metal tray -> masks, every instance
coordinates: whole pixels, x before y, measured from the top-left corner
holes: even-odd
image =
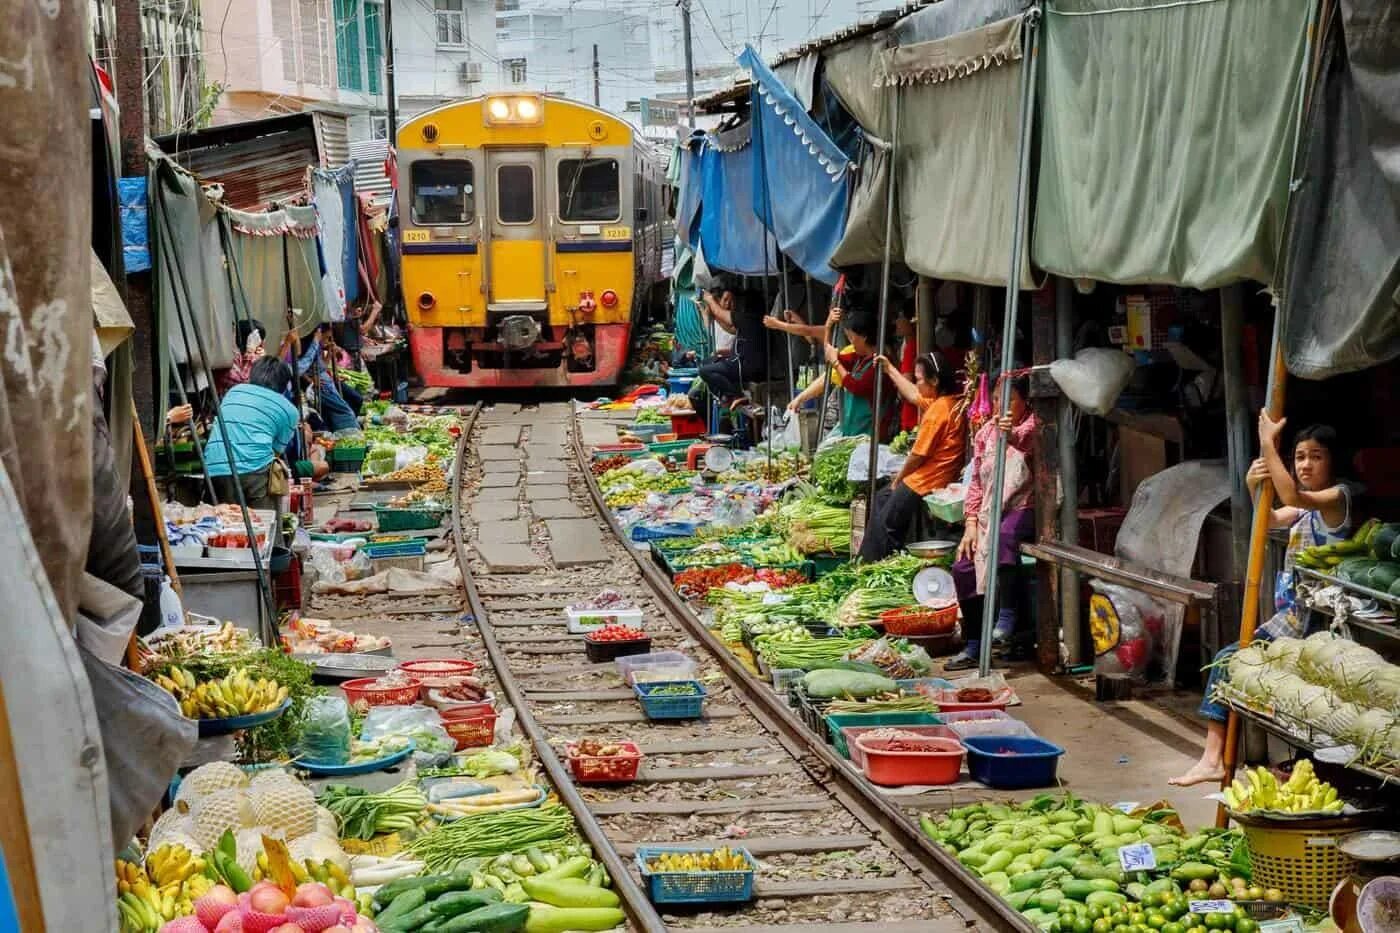
[[[323,679],[346,680],[386,673],[394,669],[399,662],[392,656],[392,647],[371,652],[351,653],[291,654],[292,658],[312,666],[314,676]]]

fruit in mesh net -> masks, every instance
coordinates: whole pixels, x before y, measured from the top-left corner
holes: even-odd
[[[314,793],[306,786],[296,782],[282,782],[272,781],[261,785],[249,794],[253,823],[281,830],[288,838],[294,838],[313,831],[316,827],[316,805]]]
[[[259,771],[253,776],[248,785],[250,792],[258,791],[264,788],[288,783],[295,784],[299,783],[293,775],[281,768],[271,768]]]
[[[348,870],[349,866],[349,858],[341,847],[337,837],[334,833],[327,835],[316,831],[293,839],[288,842],[288,853],[294,861],[301,863],[309,859],[315,863],[332,862]]]
[[[242,787],[220,790],[198,799],[192,807],[190,815],[193,823],[193,834],[203,851],[213,848],[225,830],[236,831],[254,822],[253,813],[246,794]]]
[[[315,833],[333,838],[337,838],[339,834],[339,824],[334,814],[325,807],[317,806],[316,810]]]
[[[148,848],[152,850],[159,848],[162,842],[171,841],[171,836],[192,836],[193,826],[192,821],[187,813],[183,813],[173,807],[164,812],[154,823],[148,838]]]
[[[191,771],[182,781],[175,798],[177,803],[183,803],[192,807],[197,800],[204,796],[222,790],[245,787],[249,784],[246,774],[236,766],[228,762],[219,761],[205,764]]]
[[[274,838],[281,838],[282,834],[278,831],[262,826],[240,829],[235,832],[236,852],[236,860],[240,867],[251,874],[256,866],[258,854],[264,851],[263,842],[264,835]]]

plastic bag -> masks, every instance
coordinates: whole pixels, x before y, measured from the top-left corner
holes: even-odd
[[[419,767],[438,767],[447,762],[456,751],[456,742],[446,731],[438,711],[430,707],[415,705],[411,706],[373,706],[366,715],[361,731],[361,739],[370,742],[393,736],[411,739],[416,744],[412,759]]]
[[[626,465],[619,468],[620,472],[629,473],[638,473],[650,476],[659,476],[667,472],[665,465],[659,460],[651,458],[639,458],[632,461]]]
[[[912,664],[909,658],[896,649],[887,639],[881,638],[870,641],[862,647],[847,654],[847,660],[874,665],[892,679],[909,679],[918,676],[921,671]],[[924,673],[929,669],[929,665],[925,663],[922,669]],[[927,654],[922,659],[927,663]]]
[[[847,468],[847,482],[863,483],[868,481],[869,459],[869,444],[860,444],[852,451]],[[906,461],[906,456],[893,453],[888,445],[880,444],[877,453],[877,477],[892,477],[898,474]]]
[[[1118,679],[1127,678],[1140,682],[1146,681],[1153,656],[1154,637],[1152,629],[1154,621],[1160,638],[1164,613],[1156,602],[1130,589],[1095,579],[1089,582],[1094,594],[1090,600],[1090,630],[1094,642],[1096,675]]]
[[[1095,415],[1105,415],[1114,408],[1119,396],[1133,376],[1136,364],[1128,354],[1113,348],[1092,347],[1081,350],[1071,359],[1056,360],[1050,364],[1050,375],[1061,390],[1074,404]]]
[[[405,446],[396,449],[395,458],[395,470],[402,469],[420,462],[426,459],[428,455],[428,449],[423,446]]]
[[[344,697],[339,695],[320,695],[309,698],[306,703],[298,749],[302,758],[319,763],[344,764],[349,758],[351,747],[351,727],[349,707]]]
[[[979,377],[978,384],[974,399],[967,413],[968,420],[975,429],[991,417],[993,409],[988,377],[986,373],[982,373]]]

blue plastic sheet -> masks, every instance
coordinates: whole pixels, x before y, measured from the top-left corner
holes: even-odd
[[[772,274],[778,267],[771,241],[758,217],[754,198],[757,177],[750,145],[731,151],[720,151],[708,139],[701,149],[700,160],[701,195],[699,229],[702,252],[708,267],[745,275]]]
[[[780,250],[808,274],[831,285],[839,275],[829,262],[843,235],[849,195],[850,160],[749,46],[738,58],[754,79],[751,111],[754,124],[751,151],[755,209],[762,224],[772,231]]]
[[[699,242],[698,224],[700,211],[702,182],[700,172],[700,152],[704,142],[704,133],[697,133],[692,136],[679,151],[679,192],[675,226],[677,238],[683,246],[693,249]]]
[[[130,273],[148,271],[152,267],[149,244],[148,182],[145,176],[118,178],[117,183],[124,266],[125,272]]]

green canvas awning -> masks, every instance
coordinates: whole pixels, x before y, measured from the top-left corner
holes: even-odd
[[[1298,112],[1300,74],[1311,1],[1297,0],[1053,0],[1047,3],[1043,37],[1042,126],[1032,254],[1036,266],[1063,276],[1121,283],[1158,283],[1205,289],[1245,280],[1272,283],[1283,225]]]

